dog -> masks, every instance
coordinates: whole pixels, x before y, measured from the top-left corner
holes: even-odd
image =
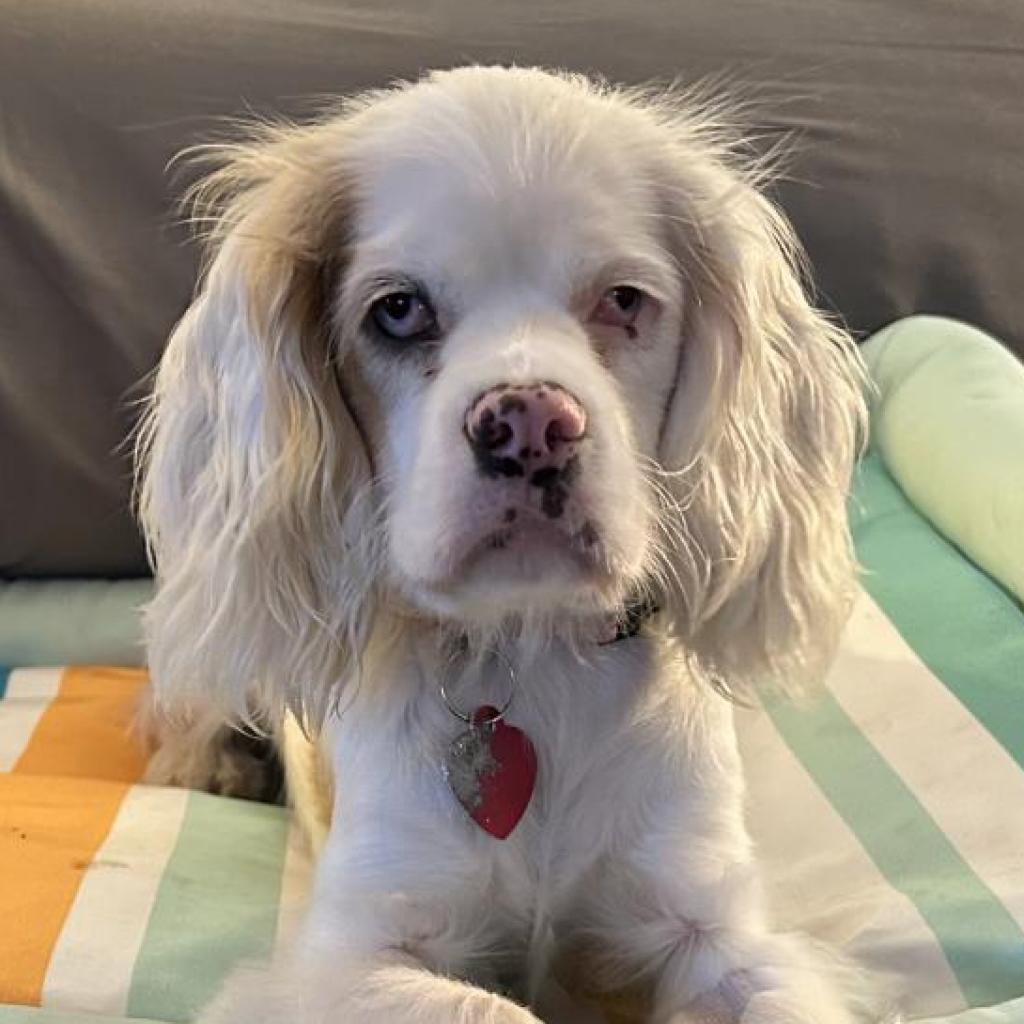
[[[269,123],[211,153],[217,163],[191,195],[210,250],[196,298],[169,339],[139,438],[140,510],[159,584],[145,617],[156,699],[193,710],[157,774],[194,780],[218,772],[214,723],[290,720],[317,737],[335,783],[307,921],[293,949],[267,967],[240,967],[201,1018],[210,1024],[529,1024],[557,1019],[565,992],[643,991],[643,1018],[661,1024],[742,1020],[746,1024],[847,1024],[857,1013],[841,968],[803,938],[770,929],[743,815],[744,788],[731,705],[770,685],[793,691],[821,679],[851,605],[855,574],[844,501],[866,424],[861,365],[849,336],[809,303],[799,242],[764,188],[766,172],[714,105],[685,92],[632,90],[539,69],[468,66],[354,97],[308,125]]]

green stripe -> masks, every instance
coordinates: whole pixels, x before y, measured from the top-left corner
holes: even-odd
[[[1023,769],[1024,765],[1024,613],[1018,603],[993,580],[972,564],[915,510],[887,473],[877,456],[869,456],[861,467],[851,508],[851,522],[858,557],[866,570],[861,583],[918,656]]]
[[[11,1005],[12,1006],[0,1006],[0,1024],[160,1024],[160,1022],[143,1020],[139,1018],[124,1018],[94,1015],[90,1013],[80,1013]]]
[[[240,960],[266,959],[271,953],[275,935],[288,828],[287,814],[282,808],[194,793],[189,798],[179,837],[164,873],[133,974],[127,1009],[129,1015],[172,1021],[190,1020],[211,997],[233,965]]]
[[[910,899],[937,938],[969,1006],[979,1006],[1021,995],[1024,984],[1024,934],[1000,902],[963,859],[907,787],[827,691],[810,706],[799,709],[780,700],[766,700],[764,705],[781,735],[890,884]]]

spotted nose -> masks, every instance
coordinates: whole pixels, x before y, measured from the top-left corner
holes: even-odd
[[[479,396],[466,413],[465,434],[483,472],[491,476],[528,476],[539,481],[567,469],[586,431],[586,413],[580,401],[561,386],[545,382],[524,385],[497,385]]]

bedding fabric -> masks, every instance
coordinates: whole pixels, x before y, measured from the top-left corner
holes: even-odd
[[[52,665],[74,661],[138,667],[144,660],[140,608],[152,594],[152,581],[147,579],[115,580],[73,580],[34,580],[0,581],[0,665]]]
[[[236,960],[265,958],[289,930],[306,888],[309,864],[283,808],[138,783],[144,763],[126,732],[145,676],[142,670],[72,667],[19,669],[0,675],[0,900],[5,925],[0,932],[0,1003],[43,1006],[49,1010],[174,1021],[190,1019]]]
[[[850,507],[857,552],[865,568],[863,590],[823,697],[803,708],[777,703],[739,714],[739,732],[750,781],[749,817],[764,862],[773,911],[781,927],[801,928],[842,947],[870,968],[890,973],[908,1017],[952,1018],[959,1024],[1023,1024],[1024,1012],[1024,611],[1008,594],[964,558],[913,509],[873,454],[862,465]],[[283,809],[138,784],[141,760],[122,731],[146,676],[139,669],[19,668],[3,674],[0,727],[0,1003],[0,1024],[82,1024],[82,1014],[170,1021],[188,1020],[236,960],[266,958],[293,929],[309,884],[310,863]]]

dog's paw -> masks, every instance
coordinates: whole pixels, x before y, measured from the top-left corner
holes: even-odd
[[[200,1016],[196,1024],[457,1024],[543,1024],[533,1013],[503,996],[418,969],[387,966],[366,973],[365,966],[294,961],[263,967],[244,966],[237,969]]]
[[[502,1006],[497,1012],[497,1016],[484,1018],[488,1024],[542,1024],[539,1018],[527,1009],[504,1000]]]
[[[676,1010],[658,1024],[740,1024],[740,1014],[725,999],[716,993],[699,997],[682,1010]]]
[[[193,746],[186,737],[177,737],[157,749],[148,762],[143,781],[150,785],[176,786],[203,791],[219,795],[269,802],[278,802],[283,791],[283,773],[271,741],[250,736],[225,725],[208,738],[204,737],[205,745]]]
[[[707,994],[695,1000],[684,1009],[676,1011],[664,1019],[660,1024],[852,1024],[851,1017],[843,1007],[836,1005],[826,997],[820,1001],[809,1000],[805,995],[783,990],[753,992],[741,1007],[718,992]]]
[[[193,789],[221,795],[276,803],[282,796],[284,788],[283,772],[272,742],[237,730],[226,724],[200,718],[188,723],[178,723],[150,716],[141,732],[151,754],[143,778],[145,784]]]
[[[813,1006],[803,997],[793,992],[780,990],[759,992],[752,995],[740,1018],[740,1024],[851,1024],[851,1017],[843,1007],[825,1000],[817,1000]]]
[[[458,1018],[460,1023],[471,1024],[541,1024],[541,1020],[529,1010],[499,995],[481,992],[478,996],[474,996],[471,1004],[462,1008],[463,1015]],[[443,1023],[448,1024],[450,1018],[446,1017]],[[442,1020],[438,1020],[438,1024],[442,1024]]]

